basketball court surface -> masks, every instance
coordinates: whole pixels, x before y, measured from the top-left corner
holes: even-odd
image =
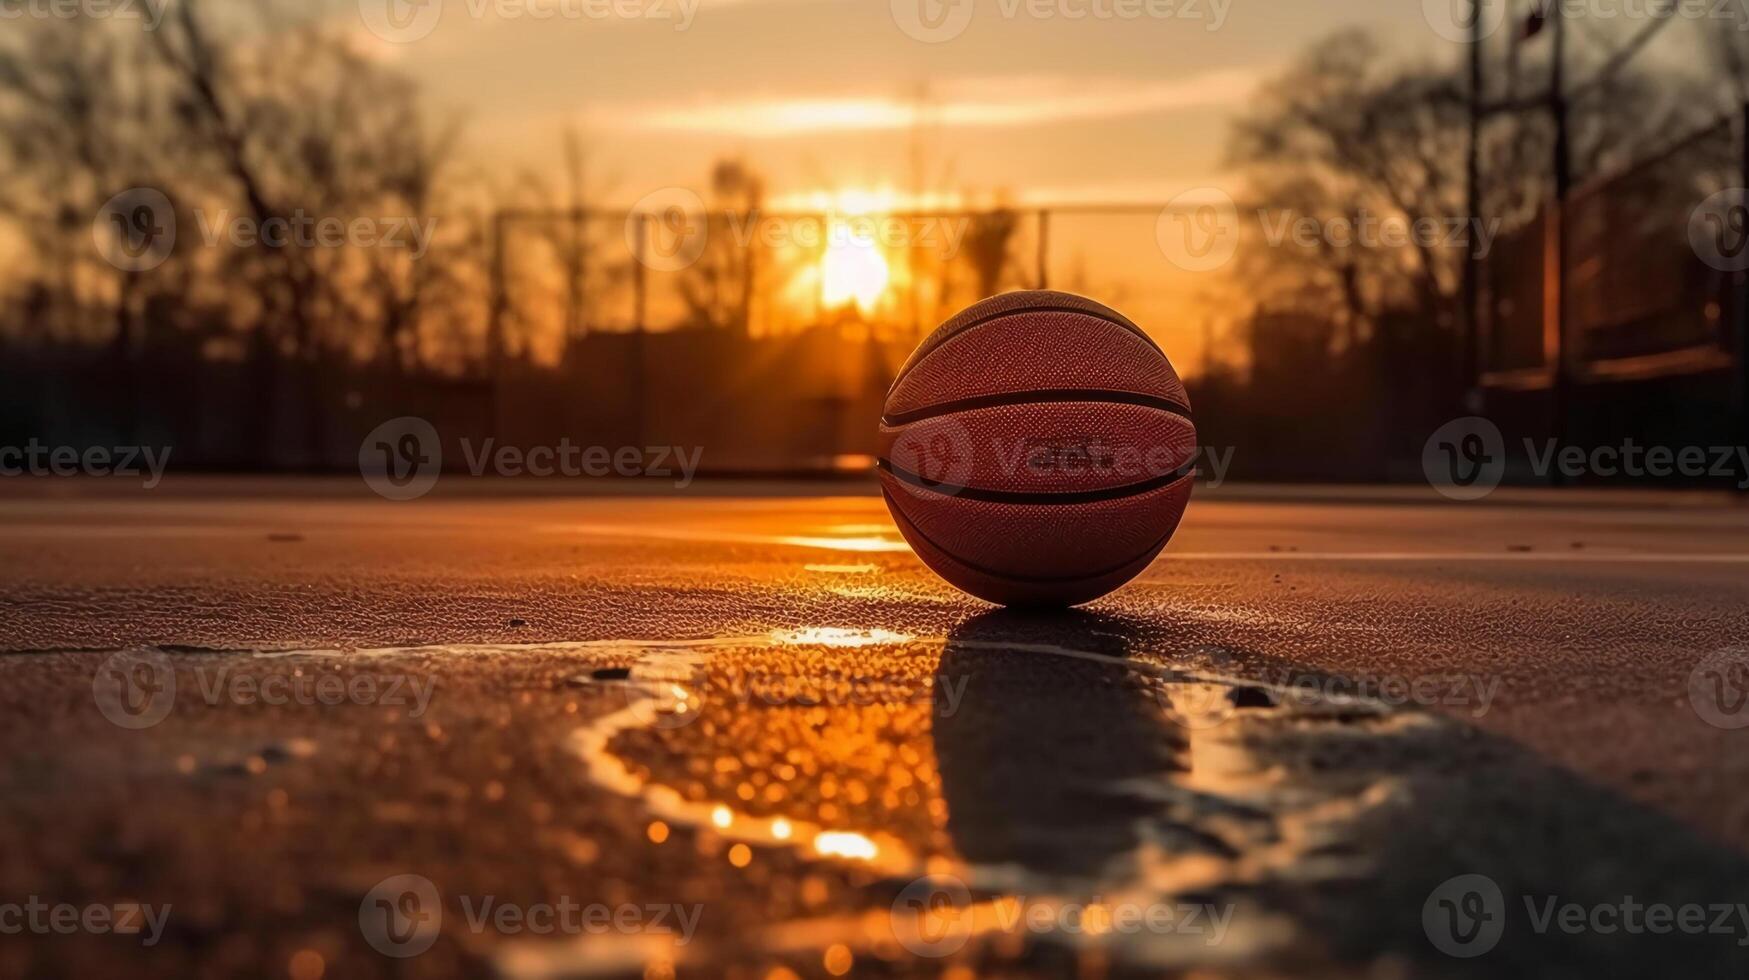
[[[156,927],[70,935],[28,931],[0,942],[0,974],[183,977],[272,966],[288,976],[1160,976],[1740,975],[1749,958],[1749,705],[1749,509],[1715,496],[1503,492],[1469,505],[1414,491],[1232,489],[1198,494],[1165,554],[1135,583],[1087,609],[1049,615],[1000,612],[954,592],[916,561],[869,485],[699,485],[684,494],[574,497],[535,488],[446,484],[425,500],[390,504],[352,481],[185,479],[147,494],[85,484],[10,484],[0,507],[0,894],[80,907],[169,907]],[[1646,908],[1672,912],[1661,933]]]

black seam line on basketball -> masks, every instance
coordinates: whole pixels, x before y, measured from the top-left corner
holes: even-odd
[[[1001,393],[967,398],[883,417],[880,422],[887,427],[895,427],[951,414],[989,408],[1033,404],[1082,403],[1127,405],[1153,408],[1193,421],[1191,410],[1180,403],[1163,397],[1131,392],[1083,389],[1047,389],[1045,390]]]
[[[878,468],[905,484],[945,496],[994,503],[1055,506],[1105,502],[1145,494],[1177,483],[1195,472],[1195,459],[1183,464],[1174,472],[1142,482],[1102,490],[1058,492],[1002,491],[968,487],[932,481],[896,466],[883,457],[877,464]]]
[[[1063,313],[1076,314],[1100,320],[1119,327],[1138,337],[1163,356],[1164,352],[1157,343],[1136,325],[1128,320],[1091,310],[1068,306],[1055,305],[1047,306],[1020,307],[1010,310],[989,314],[962,325],[951,333],[941,338],[925,350],[920,350],[894,381],[889,391],[893,390],[930,354],[975,328],[1013,316],[1031,313]]]
[[[1161,539],[1124,562],[1110,568],[1096,571],[1083,575],[1059,577],[1043,577],[1021,576],[1000,572],[975,563],[948,549],[924,532],[915,519],[906,514],[888,492],[883,488],[882,493],[888,504],[904,516],[905,521],[920,538],[939,553],[980,574],[1004,581],[1035,585],[1049,585],[1086,582],[1106,577],[1123,570],[1141,560],[1144,555],[1156,555],[1164,548],[1176,531],[1178,522]]]

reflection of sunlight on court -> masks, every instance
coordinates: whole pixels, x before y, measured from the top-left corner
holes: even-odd
[[[764,544],[824,550],[874,554],[885,553],[898,554],[909,553],[911,549],[890,527],[882,528],[877,525],[852,525],[877,528],[877,533],[837,536],[829,534],[805,535],[771,535],[706,528],[685,528],[650,526],[591,524],[544,525],[540,530],[547,533],[566,533],[597,537],[640,538],[651,540],[735,544]],[[832,527],[828,531],[841,531],[844,527]]]
[[[822,870],[802,880],[814,893],[795,914],[767,924],[749,939],[764,954],[821,957],[844,966],[902,958],[906,936],[951,936],[966,943],[966,955],[1017,958],[1038,941],[1060,946],[1085,965],[1117,960],[1147,973],[1248,963],[1291,946],[1295,934],[1290,921],[1241,897],[1261,880],[1353,880],[1368,867],[1356,848],[1345,846],[1364,814],[1395,795],[1392,780],[1327,778],[1262,747],[1306,726],[1334,725],[1351,735],[1358,705],[1323,699],[1303,706],[1270,685],[1197,674],[1141,655],[1127,658],[1055,644],[916,637],[889,630],[809,627],[710,640],[620,641],[621,651],[638,657],[618,695],[633,702],[576,730],[572,743],[590,783],[642,806],[649,845],[726,859],[731,867],[769,875],[795,857]],[[1123,796],[1159,808],[1119,871],[1067,886],[1015,862],[968,864],[957,847],[938,748],[938,683],[949,641],[962,651],[998,654],[1033,665],[1042,658],[1128,672],[1144,707],[1156,699],[1161,730],[1184,743],[1188,767],[1165,778],[1123,781]],[[967,894],[905,917],[889,902],[847,907],[827,890],[838,875],[849,895],[872,882],[947,876],[960,882]],[[1216,901],[1219,896],[1235,924],[1213,944],[1198,932],[1119,929],[1114,911]],[[600,962],[589,946],[529,942],[515,944],[497,963],[518,979],[587,971]],[[697,947],[643,951],[660,970],[709,954]],[[1182,825],[1220,840],[1224,848],[1186,847],[1169,831]],[[1273,707],[1237,707],[1230,694],[1239,686],[1265,689]],[[662,715],[640,706],[649,701],[687,711]],[[576,646],[600,652],[612,640]]]
[[[901,540],[878,537],[851,537],[843,538],[800,536],[777,536],[766,540],[771,543],[810,548],[870,553],[905,553],[912,549]]]
[[[797,630],[775,630],[769,635],[773,641],[788,645],[814,645],[841,648],[851,648],[909,642],[915,638],[909,635],[881,629],[858,630],[824,627],[813,627]]]
[[[871,838],[860,833],[845,831],[829,831],[816,834],[813,841],[814,850],[820,855],[852,859],[862,861],[873,861],[879,854],[879,847]]]

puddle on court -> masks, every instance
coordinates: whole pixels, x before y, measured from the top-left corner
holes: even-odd
[[[855,908],[771,920],[727,949],[706,940],[649,950],[646,976],[699,969],[726,960],[759,968],[754,975],[841,973],[860,964],[935,975],[1071,964],[1080,975],[1258,967],[1290,954],[1304,967],[1308,937],[1268,893],[1360,880],[1372,871],[1356,838],[1362,819],[1402,791],[1388,773],[1352,767],[1326,768],[1292,748],[1310,738],[1375,739],[1439,722],[1338,693],[1311,697],[1213,673],[1181,669],[1140,647],[1120,624],[1084,613],[1054,618],[1055,629],[1000,612],[971,621],[948,637],[914,637],[886,631],[814,629],[679,643],[626,642],[614,652],[635,662],[601,683],[624,698],[624,706],[580,728],[571,744],[589,781],[646,809],[653,847],[686,832],[711,837],[736,867],[781,859],[846,880]],[[500,972],[519,979],[612,973],[623,955],[591,939],[510,943],[495,956]]]
[[[1224,616],[1191,609],[1147,620],[1078,612],[1036,617],[997,611],[965,621],[945,636],[808,627],[737,637],[278,651],[158,650],[185,671],[201,656],[243,655],[282,675],[434,675],[505,682],[500,696],[444,701],[456,733],[533,706],[534,777],[514,799],[545,811],[521,836],[498,843],[548,877],[526,887],[534,897],[574,896],[626,908],[635,898],[706,910],[686,943],[661,930],[589,931],[576,940],[444,927],[466,960],[517,980],[562,976],[1161,976],[1736,975],[1743,956],[1734,936],[1507,930],[1489,959],[1455,960],[1433,944],[1425,911],[1452,881],[1482,876],[1517,898],[1553,897],[1580,907],[1736,904],[1749,874],[1749,857],[1474,723],[1355,695],[1364,680],[1325,677],[1263,652],[1222,645]],[[247,718],[219,727],[174,724],[163,730],[164,771],[226,783],[283,765],[319,786],[349,754],[318,725],[294,737],[266,712],[257,738]],[[448,818],[423,799],[379,800],[371,819],[390,828],[389,842]],[[466,837],[409,839],[408,855],[466,855]],[[492,888],[492,872],[459,867],[455,883]],[[459,779],[431,779],[442,801],[470,795]],[[334,890],[350,903],[374,883],[342,877]],[[567,796],[595,807],[569,815],[550,802]],[[395,748],[377,739],[366,751],[393,762]],[[325,889],[337,869],[309,866]]]
[[[236,651],[284,673],[403,673],[420,669],[504,680],[513,661],[529,669],[505,688],[519,705],[538,705],[536,771],[519,800],[546,812],[528,827],[538,837],[500,843],[539,862],[531,897],[577,896],[619,909],[638,899],[702,910],[685,942],[658,927],[550,935],[444,927],[466,961],[518,980],[563,976],[1135,976],[1669,975],[1728,975],[1742,963],[1735,937],[1507,931],[1488,960],[1453,960],[1432,943],[1425,911],[1452,881],[1482,875],[1507,894],[1600,908],[1629,895],[1644,906],[1740,902],[1749,858],[1470,722],[1355,695],[1363,680],[1324,677],[1263,653],[1218,644],[1220,626],[1187,609],[1174,620],[994,612],[964,622],[944,637],[819,627],[670,642],[619,640],[347,650]],[[267,767],[309,768],[345,755],[315,740],[289,749],[223,729],[205,758],[193,732],[174,744],[196,776],[250,751]],[[446,702],[455,731],[516,712],[510,701]],[[550,804],[551,778],[595,807],[571,819]],[[407,804],[378,823],[431,826],[430,808]],[[455,881],[488,888],[495,879],[475,867]],[[182,659],[227,651],[163,651]],[[346,896],[373,883],[341,881]]]

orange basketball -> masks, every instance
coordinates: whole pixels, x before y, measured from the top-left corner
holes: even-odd
[[[1183,515],[1193,484],[1196,438],[1187,392],[1164,353],[1140,328],[1119,313],[1086,298],[1052,290],[1008,293],[977,303],[944,323],[908,359],[888,392],[881,421],[879,466],[885,499],[905,538],[924,562],[954,586],[982,599],[1008,605],[1076,605],[1103,596],[1140,574],[1165,547]]]

